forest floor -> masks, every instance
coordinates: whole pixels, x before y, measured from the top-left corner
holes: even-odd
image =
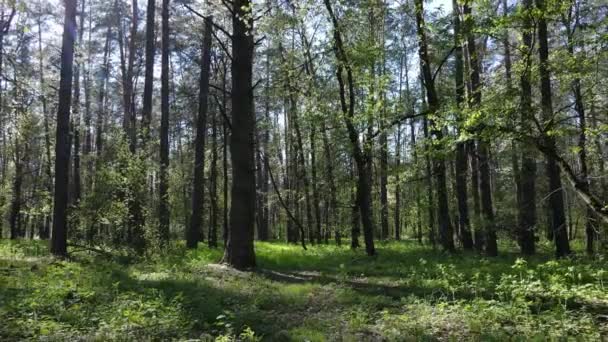
[[[490,260],[472,253],[444,254],[411,241],[379,243],[378,256],[370,258],[345,246],[311,246],[306,252],[298,246],[281,243],[256,243],[258,269],[254,272],[240,272],[218,264],[222,251],[201,247],[195,251],[185,251],[182,246],[175,246],[162,257],[150,257],[137,261],[81,251],[73,253],[72,261],[58,261],[49,257],[44,243],[39,241],[0,241],[0,340],[153,340],[290,341],[467,340],[501,341],[510,340],[600,340],[608,337],[608,266],[605,260],[593,260],[583,257],[554,261],[548,251],[532,258],[520,259],[514,251]]]

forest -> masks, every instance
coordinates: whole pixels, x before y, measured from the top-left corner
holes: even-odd
[[[608,339],[608,4],[605,0],[0,0],[0,341],[598,341]]]

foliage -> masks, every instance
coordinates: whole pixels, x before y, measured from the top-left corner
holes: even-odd
[[[333,246],[315,246],[304,252],[297,246],[280,243],[257,243],[259,272],[245,273],[216,264],[221,255],[219,250],[201,249],[185,252],[182,246],[176,245],[162,257],[158,256],[132,264],[118,264],[93,253],[77,252],[71,261],[49,261],[45,247],[35,241],[5,242],[0,245],[0,300],[1,340],[30,339],[155,340],[173,339],[211,341],[308,340],[312,341],[378,339],[396,340],[411,339],[503,340],[508,339],[526,340],[569,339],[597,340],[608,332],[603,313],[608,305],[608,270],[603,259],[575,258],[555,261],[545,254],[523,260],[510,253],[491,261],[468,253],[446,256],[413,242],[387,243],[380,246],[378,257],[370,259],[359,252]]]

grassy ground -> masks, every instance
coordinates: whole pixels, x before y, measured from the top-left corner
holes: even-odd
[[[205,248],[188,252],[177,246],[162,257],[151,257],[138,262],[114,261],[79,251],[71,262],[55,261],[48,257],[45,246],[39,242],[4,242],[0,243],[0,340],[160,340],[202,340],[337,341],[482,340],[487,341],[524,340],[600,340],[608,335],[608,265],[602,260],[576,259],[553,261],[548,254],[524,260],[512,253],[491,260],[472,254],[445,255],[412,242],[380,244],[377,257],[367,258],[362,252],[331,246],[311,247],[308,251],[282,243],[256,243],[258,271],[249,273],[236,271],[217,264],[222,252]]]

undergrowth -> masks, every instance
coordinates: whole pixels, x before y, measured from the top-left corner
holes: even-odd
[[[503,253],[500,257],[490,259],[467,253],[448,255],[411,241],[380,244],[377,257],[368,258],[362,252],[335,246],[312,246],[306,252],[297,246],[280,243],[256,243],[258,269],[254,272],[239,272],[217,264],[223,252],[204,248],[188,252],[179,244],[160,254],[134,259],[125,256],[110,258],[105,254],[91,253],[83,249],[74,253],[69,261],[54,260],[48,256],[45,245],[39,241],[1,241],[0,246],[0,340],[137,340],[268,341],[455,340],[600,340],[608,335],[608,269],[604,259],[576,258],[556,260],[545,254],[524,259],[513,253]]]

